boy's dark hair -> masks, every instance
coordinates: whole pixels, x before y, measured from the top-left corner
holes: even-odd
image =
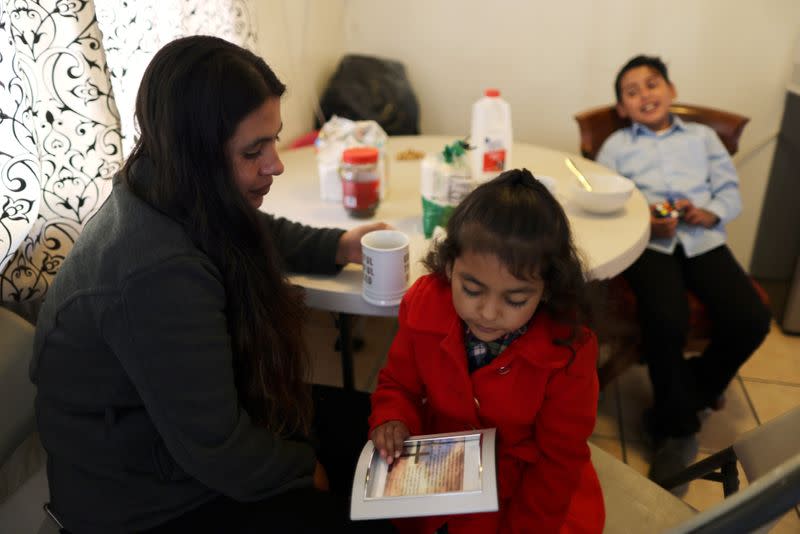
[[[621,102],[621,95],[622,91],[621,84],[622,78],[626,72],[638,67],[645,66],[655,69],[664,79],[669,84],[671,84],[668,74],[668,70],[664,62],[657,56],[638,55],[631,59],[621,68],[616,77],[614,85],[615,92],[617,103]]]
[[[305,432],[310,427],[312,407],[306,380],[308,364],[301,331],[305,309],[301,296],[286,280],[272,237],[265,232],[254,208],[248,205],[235,183],[225,146],[243,119],[270,99],[279,99],[286,88],[262,58],[234,44],[211,36],[192,36],[171,41],[155,54],[143,76],[137,97],[135,114],[141,134],[121,173],[122,181],[140,198],[180,223],[196,246],[219,268],[227,299],[226,314],[230,335],[236,386],[241,403],[252,418],[278,434]]]
[[[556,340],[559,344],[570,345],[577,335],[579,325],[589,322],[591,313],[581,260],[574,246],[567,216],[559,203],[542,183],[536,180],[528,169],[506,171],[494,179],[479,186],[456,207],[447,225],[447,237],[436,245],[423,262],[432,273],[444,277],[457,258],[467,251],[495,255],[513,276],[523,280],[530,279],[538,273],[544,282],[545,292],[538,309],[546,309],[554,319],[572,327],[569,338]]]

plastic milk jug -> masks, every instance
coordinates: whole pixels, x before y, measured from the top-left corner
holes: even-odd
[[[511,168],[512,130],[510,105],[500,97],[500,91],[496,89],[487,89],[484,96],[473,104],[470,144],[475,148],[471,151],[471,164],[474,178],[479,182],[487,181],[495,177],[503,171]]]

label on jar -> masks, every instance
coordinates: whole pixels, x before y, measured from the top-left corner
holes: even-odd
[[[359,211],[372,209],[376,206],[379,200],[379,182],[377,180],[368,182],[348,181],[342,181],[343,205],[349,210]]]

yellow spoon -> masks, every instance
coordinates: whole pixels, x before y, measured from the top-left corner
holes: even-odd
[[[584,189],[591,192],[593,189],[591,185],[587,179],[575,165],[570,157],[565,158],[565,163],[572,173],[577,177]]]

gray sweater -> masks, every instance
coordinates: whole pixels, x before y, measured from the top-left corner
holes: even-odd
[[[292,488],[311,485],[316,454],[309,444],[281,439],[253,423],[240,405],[234,384],[231,344],[226,325],[225,292],[219,271],[204,253],[195,248],[182,227],[131,193],[127,187],[117,182],[108,200],[84,230],[48,292],[37,326],[31,378],[38,387],[36,406],[38,427],[47,453],[51,505],[67,529],[77,533],[135,531],[158,525],[223,494],[239,501],[258,500]],[[316,229],[264,215],[264,222],[277,244],[287,268],[299,272],[335,273],[334,256],[342,229]]]

